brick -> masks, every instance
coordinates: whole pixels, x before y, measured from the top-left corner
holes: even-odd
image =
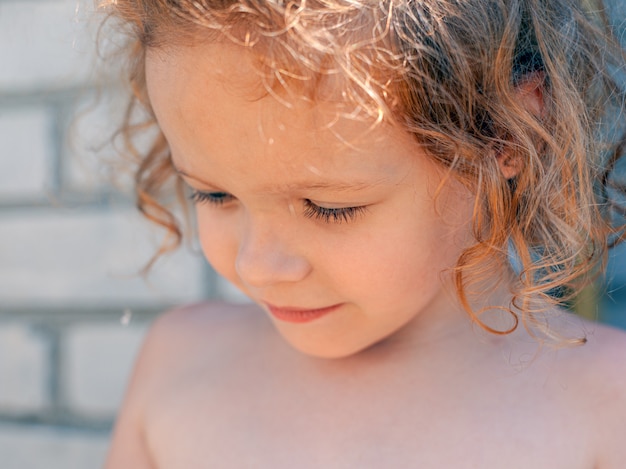
[[[0,199],[40,198],[48,189],[53,148],[52,133],[52,122],[49,114],[45,108],[31,108],[12,111],[0,109]]]
[[[48,210],[38,209],[5,212],[0,219],[0,303],[5,306],[43,304],[49,306],[75,304],[121,307],[131,306],[157,306],[166,303],[181,303],[198,300],[206,296],[206,264],[200,254],[192,254],[188,248],[181,248],[176,254],[163,258],[157,263],[147,281],[136,274],[154,252],[161,235],[131,207],[126,209],[77,210],[63,209]]]
[[[0,69],[0,91],[22,91],[33,88],[42,88],[71,86],[88,80],[95,60],[95,18],[92,23],[87,21],[88,13],[82,14],[90,2],[83,0],[49,0],[45,1],[29,0],[10,0],[0,2]]]
[[[34,412],[43,408],[49,403],[47,391],[49,372],[47,357],[49,353],[49,344],[42,335],[35,332],[25,323],[0,323],[0,408],[12,413],[29,412]]]
[[[0,464],[3,469],[90,469],[102,467],[108,446],[108,434],[101,432],[92,432],[52,427],[0,424]]]
[[[134,361],[147,327],[133,324],[125,326],[119,323],[115,325],[92,325],[72,326],[66,331],[63,346],[63,363],[66,379],[64,393],[67,405],[75,412],[90,416],[113,416],[120,405]]]

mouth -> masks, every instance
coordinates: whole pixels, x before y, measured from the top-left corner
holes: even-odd
[[[280,307],[265,303],[271,315],[284,322],[297,323],[305,323],[313,321],[335,311],[342,306],[338,304],[321,308],[311,309],[291,307]]]

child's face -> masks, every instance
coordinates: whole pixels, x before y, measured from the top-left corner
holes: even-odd
[[[337,105],[328,102],[313,105],[291,99],[291,109],[270,95],[261,98],[259,79],[251,67],[247,54],[237,46],[206,45],[148,52],[147,77],[151,103],[171,149],[174,163],[185,181],[196,191],[199,236],[205,255],[214,268],[264,308],[284,338],[301,351],[315,356],[336,357],[351,355],[403,329],[437,323],[459,309],[449,289],[443,290],[450,277],[441,273],[452,266],[468,240],[473,199],[459,184],[450,180],[443,185],[435,206],[434,196],[444,174],[405,132],[384,123],[368,131],[369,124],[337,117]]]

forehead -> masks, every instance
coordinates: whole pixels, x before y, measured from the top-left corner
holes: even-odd
[[[211,42],[202,42],[187,46],[173,46],[147,49],[146,66],[147,84],[152,100],[160,88],[167,87],[170,94],[194,87],[197,94],[202,88],[208,93],[214,91],[233,98],[233,106],[239,101],[252,103],[270,97],[283,107],[282,111],[309,109],[315,107],[318,112],[324,109],[331,112],[334,120],[339,115],[349,115],[352,120],[367,121],[368,117],[359,113],[354,87],[347,75],[337,72],[319,72],[307,74],[300,70],[297,64],[282,65],[274,61],[273,57],[264,55],[263,51],[238,45],[226,40]],[[265,100],[266,105],[272,100]]]
[[[354,154],[371,153],[372,148],[384,149],[396,145],[416,145],[408,135],[383,123],[376,125],[374,120],[355,113],[352,105],[342,98],[342,90],[338,82],[330,79],[320,84],[324,88],[316,100],[294,93],[280,93],[265,81],[265,77],[256,66],[256,56],[245,48],[231,44],[214,43],[191,46],[149,50],[146,60],[146,73],[149,96],[160,124],[175,154],[192,153],[191,142],[201,143],[207,152],[236,158],[240,161],[269,154],[275,158],[294,159],[293,150],[299,149],[299,156],[322,163],[323,155],[350,152]]]

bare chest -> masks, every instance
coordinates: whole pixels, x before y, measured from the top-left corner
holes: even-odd
[[[296,372],[291,381],[272,374],[251,382],[241,376],[226,376],[218,386],[197,384],[191,387],[179,386],[150,416],[147,435],[150,448],[159,467],[164,469],[237,468],[385,468],[390,467],[425,468],[480,468],[589,469],[593,467],[592,450],[580,427],[579,417],[566,411],[552,391],[522,383],[507,384],[500,380],[473,385],[449,379],[442,383],[419,383],[414,380],[386,382],[384,386],[372,379],[350,379],[326,382],[302,379]]]

